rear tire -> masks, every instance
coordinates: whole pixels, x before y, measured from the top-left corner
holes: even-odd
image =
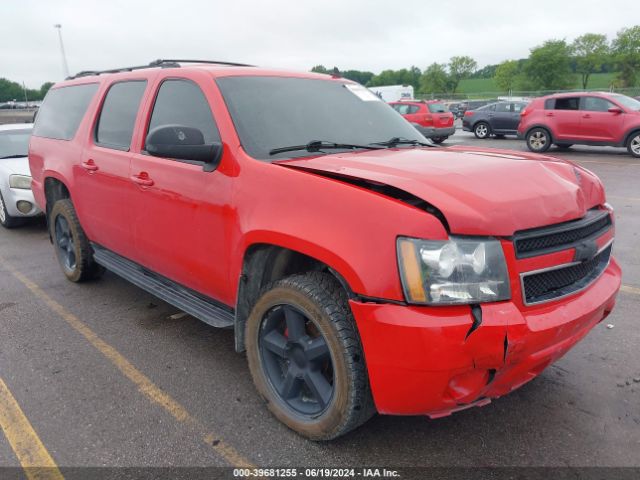
[[[5,228],[9,229],[17,227],[23,224],[24,220],[21,218],[14,217],[9,214],[6,207],[4,200],[0,192],[0,224]]]
[[[551,137],[548,131],[543,128],[537,127],[529,131],[526,136],[526,144],[530,151],[537,153],[542,153],[546,151],[550,148],[551,144]]]
[[[474,126],[473,131],[475,136],[479,139],[486,139],[490,137],[491,131],[489,124],[485,122],[479,122]]]
[[[55,202],[49,217],[50,234],[53,241],[59,263],[67,279],[73,282],[82,282],[100,277],[104,272],[104,268],[93,260],[93,252],[89,242],[81,226],[72,203],[70,199],[63,199]]]
[[[627,149],[630,155],[636,158],[640,158],[640,131],[633,133],[630,137],[627,143]]]
[[[353,430],[369,419],[375,412],[371,395],[363,351],[353,317],[348,304],[346,293],[334,277],[326,273],[312,272],[302,275],[294,275],[275,282],[265,288],[262,295],[253,308],[246,324],[246,348],[248,362],[255,386],[266,402],[269,409],[280,421],[301,435],[313,440],[330,440]]]

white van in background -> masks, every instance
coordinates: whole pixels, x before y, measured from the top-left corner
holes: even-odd
[[[383,86],[369,87],[370,90],[386,102],[395,102],[401,100],[414,99],[414,88],[410,85],[393,85],[391,86]]]

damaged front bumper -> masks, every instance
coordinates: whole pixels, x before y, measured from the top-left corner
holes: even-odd
[[[365,354],[374,401],[379,412],[384,414],[443,416],[473,406],[480,406],[521,386],[538,375],[549,365],[560,358],[612,311],[621,282],[621,270],[613,258],[606,270],[589,288],[564,299],[520,309],[513,301],[484,304],[473,313],[470,306],[438,307],[424,307],[369,303],[351,300],[350,304],[359,330]]]

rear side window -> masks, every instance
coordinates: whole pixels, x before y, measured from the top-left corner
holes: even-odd
[[[525,108],[527,104],[525,103],[514,103],[513,106],[513,110],[515,113],[519,113]]]
[[[147,81],[129,81],[114,84],[109,89],[102,107],[96,130],[95,139],[97,144],[107,147],[124,150],[129,150],[136,118],[139,106],[146,87]]]
[[[496,112],[504,113],[507,112],[511,112],[511,105],[513,104],[506,103],[502,103],[500,104],[496,104]]]
[[[194,83],[188,80],[165,80],[160,87],[155,102],[148,132],[159,126],[172,125],[178,125],[200,129],[203,134],[205,143],[208,144],[220,141],[220,137],[207,100],[200,88]]]
[[[546,99],[545,102],[544,106],[545,110],[553,110],[555,106],[555,99],[551,98],[552,99]]]
[[[429,111],[432,113],[444,113],[448,111],[444,105],[445,104],[437,103],[431,103],[433,104],[428,104]]]
[[[38,113],[33,132],[34,136],[65,140],[71,140],[74,136],[87,109],[98,88],[98,84],[95,83],[51,89],[48,93]]]
[[[417,113],[420,109],[420,107],[415,105],[411,105],[410,107],[409,105],[409,109],[408,113],[410,114],[414,114]]]
[[[557,98],[555,102],[555,110],[579,110],[580,98],[578,97],[570,97],[568,98]]]

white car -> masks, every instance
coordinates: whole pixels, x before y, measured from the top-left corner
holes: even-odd
[[[31,176],[28,159],[28,146],[33,124],[10,124],[8,125],[0,125],[0,224],[6,228],[11,228],[22,224],[25,218],[40,215],[42,212],[36,204],[31,189]]]

